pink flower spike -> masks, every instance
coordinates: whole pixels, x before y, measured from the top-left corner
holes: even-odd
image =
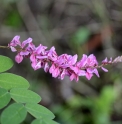
[[[23,58],[24,57],[19,54],[18,53],[15,57],[15,61],[18,63],[21,63],[23,59]]]
[[[29,57],[31,62],[31,65],[34,70],[36,70],[40,68],[43,68],[45,72],[48,72],[52,74],[52,77],[57,77],[63,80],[65,76],[69,76],[71,81],[74,80],[78,81],[79,80],[79,76],[86,76],[86,77],[89,81],[92,77],[94,73],[95,74],[99,77],[98,68],[101,68],[103,71],[108,72],[108,70],[102,66],[105,66],[103,65],[111,64],[119,62],[122,62],[122,56],[119,56],[112,61],[112,58],[108,61],[107,57],[103,60],[101,65],[98,65],[98,62],[96,58],[93,54],[91,54],[88,56],[84,54],[83,55],[80,61],[77,62],[78,56],[76,53],[74,56],[66,54],[66,53],[59,56],[58,55],[55,50],[55,48],[54,46],[49,49],[51,50],[46,50],[47,48],[47,46],[43,46],[41,43],[37,48],[32,42],[32,38],[29,38],[21,43],[19,39],[21,38],[18,35],[14,37],[8,46],[11,50],[13,52],[17,52],[19,53],[15,56],[15,60],[17,63],[21,63],[23,59]]]
[[[108,72],[108,70],[103,67],[101,67],[104,72]]]

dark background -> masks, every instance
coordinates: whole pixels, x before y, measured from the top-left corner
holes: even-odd
[[[92,53],[96,56],[98,61],[100,62],[107,57],[109,58],[112,57],[114,58],[122,54],[122,0],[0,0],[0,45],[7,45],[12,39],[16,35],[21,35],[21,42],[29,37],[33,37],[33,43],[37,46],[40,44],[50,47],[55,46],[58,55],[65,53],[73,55],[77,53],[80,59],[84,53],[88,55]],[[45,73],[42,69],[35,71],[31,68],[30,64],[29,59],[26,59],[20,64],[15,63],[14,67],[9,71],[22,76],[28,80],[31,85],[30,89],[38,93],[42,97],[42,101],[39,103],[50,109],[56,116],[55,120],[62,124],[122,124],[122,63],[111,65],[105,67],[109,70],[108,74],[99,69],[100,78],[93,76],[89,82],[85,77],[81,77],[78,83],[74,81],[71,82],[67,76],[63,81],[53,78],[49,73]],[[6,49],[0,49],[0,54],[8,56],[14,60],[15,54]],[[33,119],[29,114],[23,124],[30,124]]]

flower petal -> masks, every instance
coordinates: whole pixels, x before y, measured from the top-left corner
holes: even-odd
[[[15,57],[15,61],[18,63],[21,63],[23,59],[23,58],[24,57],[19,54],[18,53]]]
[[[14,47],[10,46],[12,52],[16,52],[17,51]]]
[[[22,48],[26,46],[26,44],[28,44],[32,42],[32,38],[28,38],[28,39],[22,42]]]
[[[108,70],[103,67],[101,67],[104,72],[108,72]]]
[[[90,73],[86,72],[86,77],[89,81],[93,75],[94,74]]]

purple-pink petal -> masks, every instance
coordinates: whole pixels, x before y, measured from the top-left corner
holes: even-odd
[[[52,47],[48,52],[48,54],[47,55],[50,60],[54,62],[55,61],[57,60],[58,56],[55,50],[55,47]]]
[[[47,56],[43,56],[39,55],[41,56],[37,55],[36,58],[40,59],[44,59],[49,58]]]
[[[17,50],[12,46],[10,46],[12,52],[16,52]]]
[[[32,62],[36,60],[35,54],[34,53],[30,55],[30,58],[31,62]]]
[[[49,64],[46,62],[44,66],[44,71],[47,72],[48,72],[49,68]]]
[[[59,67],[58,67],[52,72],[52,76],[56,78],[57,77],[59,76],[60,72]]]
[[[98,76],[96,77],[100,77],[97,69],[94,69],[94,73]]]
[[[23,48],[28,44],[32,42],[32,38],[28,38],[28,39],[22,42],[22,48]]]
[[[78,76],[85,76],[86,74],[87,73],[83,70],[79,70],[78,72]]]
[[[90,73],[86,72],[86,77],[89,81],[93,75],[94,74]]]
[[[78,58],[77,54],[75,55],[72,57],[71,56],[71,60],[67,63],[69,63],[69,65],[73,65],[77,62],[77,58]]]
[[[45,53],[45,49],[46,51],[47,47],[42,45],[41,43],[36,49],[37,54],[43,54],[44,56]]]
[[[54,64],[53,63],[49,70],[50,74],[51,72],[52,74],[55,69],[56,68]]]
[[[60,75],[60,79],[63,80],[66,74],[66,69],[63,69],[62,73]]]
[[[18,63],[21,63],[23,59],[23,58],[24,57],[19,54],[18,53],[15,57],[15,61]]]
[[[40,61],[36,63],[34,61],[34,64],[36,64],[34,68],[34,70],[36,70],[42,67],[41,65],[41,61]]]
[[[17,46],[17,45],[21,46],[21,42],[19,41],[20,37],[21,36],[16,35],[12,40],[9,45],[8,43],[8,46]]]
[[[20,55],[25,56],[23,55],[28,55],[30,53],[27,51],[22,51],[21,50]]]
[[[104,72],[108,72],[108,70],[103,67],[101,67]]]
[[[103,64],[108,62],[107,56],[102,62]]]

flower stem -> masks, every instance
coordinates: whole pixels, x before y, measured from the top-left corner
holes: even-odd
[[[0,48],[5,48],[9,49],[9,47],[7,46],[1,46],[0,44]]]

